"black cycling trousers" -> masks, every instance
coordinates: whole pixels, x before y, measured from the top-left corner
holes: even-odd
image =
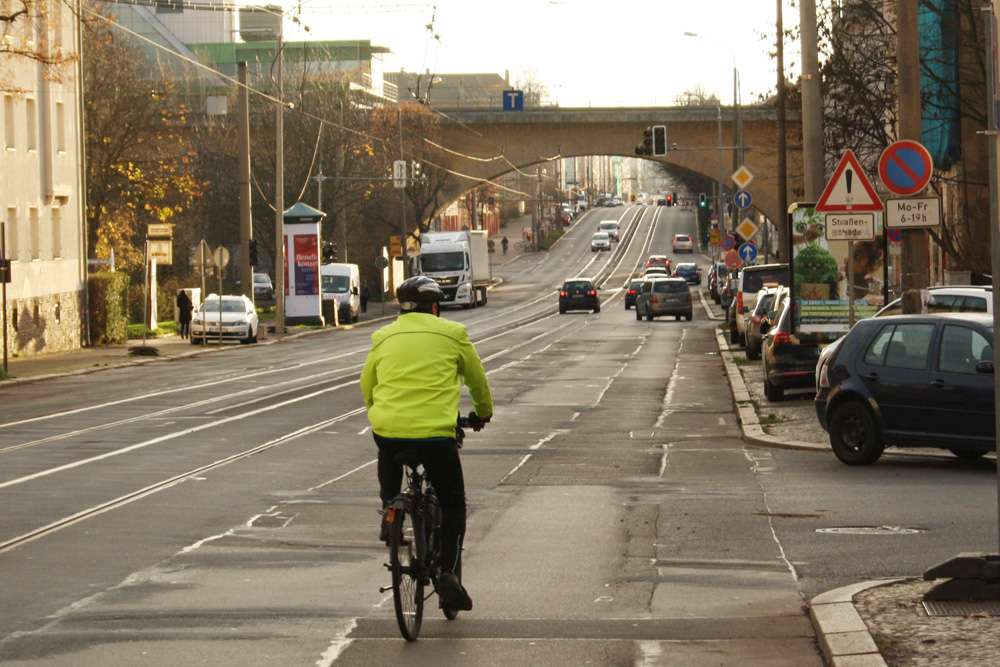
[[[378,448],[378,477],[380,485],[380,498],[385,505],[400,492],[403,479],[403,465],[394,460],[396,454],[405,451],[420,451],[420,461],[424,466],[428,480],[436,492],[442,512],[441,538],[443,570],[447,572],[459,572],[461,551],[466,525],[466,502],[463,472],[456,441],[452,439],[401,439],[387,438],[374,434],[374,438]]]

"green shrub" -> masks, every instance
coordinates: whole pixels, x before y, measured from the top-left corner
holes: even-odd
[[[91,342],[93,345],[126,343],[128,336],[128,296],[130,280],[127,274],[121,272],[91,274],[88,279],[89,317]]]

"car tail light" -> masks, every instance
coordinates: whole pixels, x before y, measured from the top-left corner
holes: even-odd
[[[627,295],[633,295],[637,293],[637,291],[633,289],[629,289],[628,291],[627,289]]]
[[[820,370],[818,384],[818,388],[829,388],[830,385],[828,377],[828,364],[824,363]]]
[[[736,308],[737,314],[742,309],[743,305],[743,296],[742,292],[738,291],[737,294],[736,299],[737,305],[736,303]]]
[[[688,295],[686,297],[686,301],[687,303],[691,303],[692,301],[692,297],[690,293],[688,293]]]
[[[594,289],[590,290],[588,294],[591,296],[596,296],[596,290],[592,290]]]
[[[791,334],[787,332],[777,332],[774,336],[774,345],[788,345],[792,344]]]
[[[651,303],[658,303],[658,297],[655,295],[657,294],[653,294],[650,299]]]
[[[564,297],[568,296],[568,292],[564,290],[563,290],[561,291],[560,292],[560,297]]]

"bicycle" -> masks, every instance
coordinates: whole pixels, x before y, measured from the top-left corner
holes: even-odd
[[[386,520],[390,524],[389,561],[386,565],[392,575],[392,586],[379,588],[382,593],[392,589],[396,619],[402,635],[407,641],[415,641],[419,635],[422,619],[424,602],[436,592],[442,571],[440,560],[441,551],[440,538],[441,511],[434,487],[428,482],[425,487],[425,473],[420,461],[420,452],[412,450],[395,455],[397,460],[407,467],[408,486],[388,504]],[[463,428],[469,425],[468,417],[459,416],[456,428],[456,445],[461,448],[464,438]],[[454,620],[460,610],[442,604],[441,609],[448,620]],[[424,595],[424,589],[430,583],[432,591]],[[461,580],[460,566],[454,574]]]

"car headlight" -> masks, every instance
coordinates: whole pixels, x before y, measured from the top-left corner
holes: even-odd
[[[199,325],[203,324],[203,320],[199,317],[195,317],[192,321],[193,324]]]

